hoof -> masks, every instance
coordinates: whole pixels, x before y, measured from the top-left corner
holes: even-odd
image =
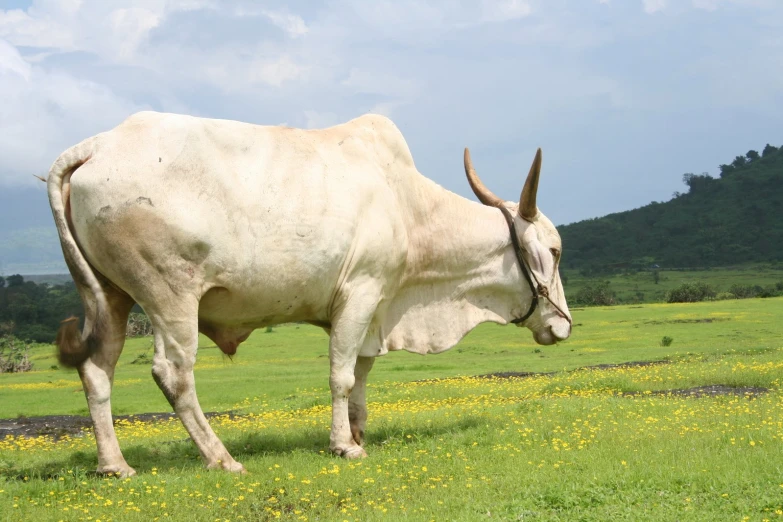
[[[367,454],[363,448],[359,446],[351,446],[347,448],[337,448],[332,450],[334,454],[347,459],[356,459],[363,458],[367,457]]]
[[[246,469],[241,463],[235,462],[234,461],[234,465],[230,467],[226,468],[223,468],[227,471],[238,474],[243,475],[248,473]]]
[[[231,459],[226,461],[219,461],[206,465],[207,469],[212,470],[216,469],[238,474],[246,474],[247,472],[242,464]]]
[[[114,476],[120,478],[126,478],[131,477],[136,475],[136,470],[126,464],[122,465],[110,466],[105,466],[99,467],[96,471],[97,475],[110,476]]]

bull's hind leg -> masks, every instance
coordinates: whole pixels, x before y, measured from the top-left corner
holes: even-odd
[[[90,413],[93,422],[98,454],[98,473],[107,474],[116,474],[123,477],[135,475],[135,470],[127,464],[121,452],[113,425],[110,399],[115,367],[124,345],[128,317],[134,302],[128,296],[109,287],[104,288],[108,304],[107,314],[95,329],[96,337],[91,347],[92,351],[87,359],[78,369],[87,400]]]
[[[198,323],[197,314],[198,306],[196,302],[193,307],[183,307],[176,313],[169,312],[164,315],[157,313],[150,314],[155,334],[155,351],[152,373],[154,378],[196,445],[208,469],[220,468],[234,472],[245,472],[244,467],[233,459],[211,428],[201,409],[196,393],[193,369],[195,363],[198,340]]]
[[[348,407],[351,432],[354,440],[358,445],[362,446],[364,441],[364,433],[367,417],[366,394],[366,388],[367,378],[376,358],[359,356],[357,359],[354,371],[355,383],[350,395]]]

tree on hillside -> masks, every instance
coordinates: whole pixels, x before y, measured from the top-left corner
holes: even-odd
[[[18,274],[14,275],[8,276],[6,279],[7,284],[9,288],[20,286],[24,284],[24,277]]]
[[[724,176],[732,173],[735,169],[734,165],[728,164],[720,164],[719,167],[721,177],[725,177]]]
[[[746,154],[746,158],[751,162],[759,159],[760,157],[759,153],[757,151],[753,150],[749,150]]]
[[[762,152],[762,157],[767,157],[778,151],[778,147],[772,146],[770,144],[766,144]]]
[[[690,190],[690,193],[696,192],[708,187],[708,185],[715,179],[707,173],[705,172],[700,175],[689,173],[684,174],[682,178],[684,184],[688,186]]]
[[[747,158],[744,156],[736,156],[732,163],[732,165],[736,168],[740,168],[746,165],[748,162]]]

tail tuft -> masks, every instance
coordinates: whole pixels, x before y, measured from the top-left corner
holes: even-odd
[[[57,346],[57,354],[59,362],[64,366],[74,368],[81,366],[87,359],[90,355],[89,344],[81,340],[79,330],[79,321],[78,317],[73,316],[61,322],[55,343]]]

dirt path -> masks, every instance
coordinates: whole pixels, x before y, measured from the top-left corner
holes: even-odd
[[[11,419],[0,419],[0,440],[9,436],[20,437],[27,437],[50,436],[56,440],[66,435],[75,435],[80,433],[85,429],[93,427],[91,418],[87,416],[67,415],[52,415],[50,416],[26,417],[22,416]],[[177,416],[173,413],[143,413],[132,415],[122,415],[113,417],[115,425],[118,421],[135,421],[150,422],[158,420],[167,420]],[[232,412],[208,412],[204,415],[209,418],[221,415],[235,416]]]
[[[653,391],[647,395],[666,396],[666,395],[690,397],[712,397],[724,395],[733,395],[749,397],[755,397],[765,393],[769,392],[769,389],[761,387],[733,387],[725,385],[707,385],[684,389],[662,390]],[[633,396],[642,395],[642,392],[635,392],[623,394],[627,396]]]
[[[618,368],[642,367],[669,364],[671,362],[664,360],[658,361],[637,361],[615,364],[602,364],[580,367],[567,372],[573,372],[587,370],[600,370]],[[478,375],[477,378],[520,378],[536,376],[551,376],[560,373],[564,373],[561,371],[555,371],[551,372],[500,372]]]

